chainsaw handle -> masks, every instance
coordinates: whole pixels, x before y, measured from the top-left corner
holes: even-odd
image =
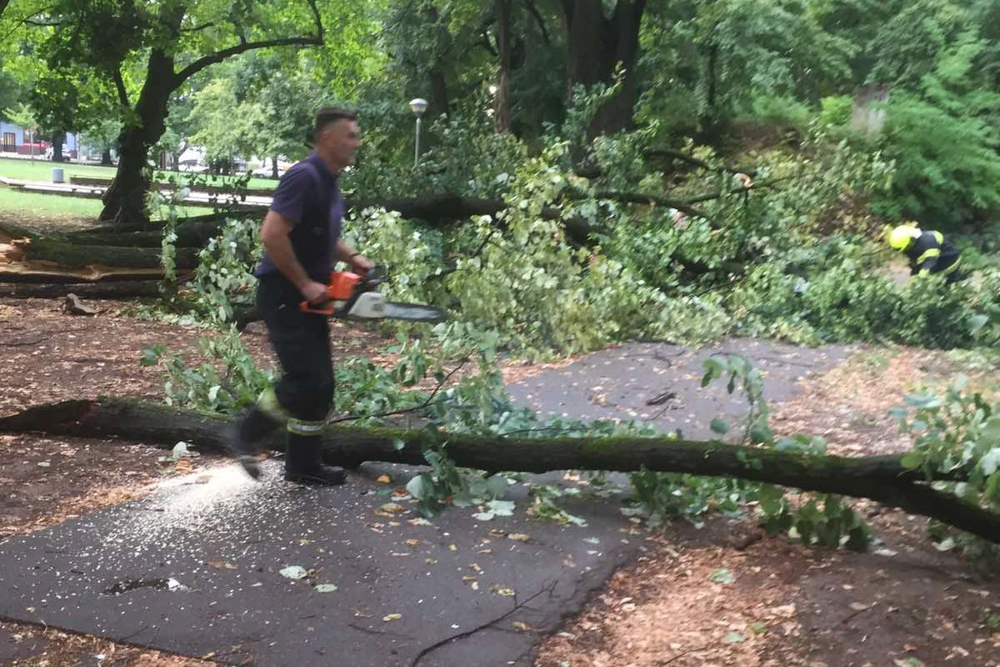
[[[331,316],[335,315],[335,308],[314,308],[310,306],[309,302],[305,301],[300,302],[300,310],[307,313],[322,314],[320,315]]]

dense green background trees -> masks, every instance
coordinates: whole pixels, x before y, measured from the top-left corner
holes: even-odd
[[[865,85],[884,87],[889,96],[887,130],[870,149],[883,148],[902,167],[892,195],[876,207],[884,215],[926,218],[957,226],[984,219],[998,203],[987,187],[996,169],[993,107],[1000,82],[1000,10],[987,0],[775,0],[767,3],[742,0],[417,0],[409,2],[321,0],[144,2],[140,0],[17,0],[3,12],[2,77],[17,85],[4,86],[3,109],[29,102],[47,136],[74,130],[89,133],[112,118],[120,122],[118,178],[106,197],[103,219],[129,221],[144,218],[143,197],[149,185],[141,175],[153,145],[176,154],[193,141],[218,157],[300,157],[310,111],[324,102],[353,103],[365,112],[367,131],[378,134],[368,158],[389,168],[405,165],[411,129],[404,101],[417,95],[430,99],[427,121],[489,114],[495,132],[510,132],[536,153],[554,128],[562,128],[578,92],[601,85],[609,92],[596,103],[572,156],[583,161],[585,141],[624,130],[652,128],[661,148],[681,147],[686,136],[730,152],[747,124],[802,129],[825,102],[829,110]],[[443,137],[432,129],[424,144],[431,150]],[[933,147],[949,146],[951,154],[939,156]],[[226,123],[223,109],[234,111]]]
[[[914,323],[886,277],[861,275],[887,258],[870,245],[884,225],[905,219],[990,240],[999,207],[1000,12],[985,0],[772,0],[667,0],[415,0],[411,2],[321,0],[145,2],[134,0],[18,0],[3,15],[2,75],[18,84],[5,92],[7,109],[23,103],[48,135],[74,130],[119,153],[118,174],[105,199],[104,218],[130,223],[144,219],[149,165],[163,151],[177,157],[187,146],[201,146],[215,171],[230,173],[238,159],[276,163],[304,156],[311,113],[322,104],[344,104],[361,111],[365,148],[342,185],[353,199],[399,207],[399,199],[425,201],[420,220],[356,211],[359,241],[381,249],[387,261],[425,276],[406,287],[412,297],[460,303],[477,326],[499,328],[506,344],[577,350],[636,333],[717,335],[737,310],[742,331],[808,341],[878,336],[856,313],[876,314],[897,339],[941,345],[940,335]],[[429,99],[419,168],[413,167],[413,118],[405,103],[416,95]],[[948,311],[965,323],[991,299],[971,290]],[[574,286],[586,285],[597,310],[560,311]],[[528,323],[523,298],[551,303],[550,322]],[[883,100],[864,108],[853,101],[859,90],[878,92]],[[880,130],[851,129],[856,117],[885,121]],[[585,332],[604,306],[619,314]],[[491,210],[489,218],[468,220],[458,210]],[[465,208],[432,208],[445,194]],[[436,278],[418,268],[415,257],[434,268]],[[746,191],[740,169],[752,176],[754,188]],[[910,302],[932,297],[917,289]],[[751,284],[748,298],[731,299]],[[877,262],[855,260],[869,251]],[[969,341],[962,326],[954,341]]]

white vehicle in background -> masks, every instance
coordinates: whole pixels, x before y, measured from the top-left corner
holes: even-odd
[[[252,174],[254,177],[263,178],[273,178],[273,163],[272,159],[266,159],[261,161],[261,166],[253,169]],[[277,159],[279,179],[294,163],[283,161],[285,160]]]

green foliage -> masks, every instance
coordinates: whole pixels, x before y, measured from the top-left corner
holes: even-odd
[[[783,129],[793,129],[805,132],[814,115],[811,109],[805,104],[790,96],[772,95],[761,95],[754,98],[750,103],[750,112],[747,117],[757,122]]]
[[[942,395],[926,392],[906,397],[906,407],[894,409],[891,414],[899,420],[901,431],[914,435],[914,447],[903,459],[903,466],[922,471],[930,482],[953,472],[963,473],[965,481],[959,482],[934,481],[934,488],[954,495],[971,505],[994,511],[1000,511],[1000,404],[988,401],[982,394],[966,391],[968,379],[961,375]],[[995,545],[969,536],[962,536],[960,542],[967,551],[981,560],[988,558],[1000,563],[1000,552]]]
[[[919,92],[895,94],[888,105],[884,144],[885,151],[898,164],[891,198],[878,202],[880,210],[892,215],[924,221],[938,228],[949,228],[1000,209],[1000,196],[995,185],[1000,175],[1000,135],[997,131],[997,110],[1000,106],[1000,94],[977,86],[975,64],[987,46],[972,33],[965,33],[945,51],[933,70],[921,78]]]
[[[828,96],[821,99],[821,111],[818,119],[820,124],[824,126],[841,126],[845,125],[850,121],[853,110],[853,98],[847,95],[837,95],[835,96]]]
[[[164,345],[160,344],[144,350],[140,362],[144,366],[160,366],[165,373],[164,394],[168,405],[229,413],[233,413],[253,405],[260,394],[274,378],[272,373],[258,370],[234,327],[213,336],[206,335],[199,338],[199,351],[206,361],[190,367],[178,353],[168,351]]]
[[[939,348],[973,346],[980,335],[995,336],[995,331],[978,331],[987,321],[977,319],[993,307],[994,297],[989,291],[967,283],[947,287],[940,276],[913,277],[904,287],[875,271],[879,252],[865,243],[846,238],[806,248],[781,260],[760,265],[749,272],[745,280],[730,292],[728,306],[739,320],[738,331],[744,335],[775,337],[806,344],[834,341],[888,341]]]
[[[857,550],[866,550],[872,536],[866,524],[855,511],[835,495],[802,493],[796,501],[790,501],[782,487],[737,479],[707,478],[643,470],[631,475],[634,493],[628,513],[645,516],[650,526],[660,526],[666,519],[681,517],[693,520],[710,511],[719,511],[730,516],[741,516],[748,503],[756,502],[760,511],[759,522],[770,534],[785,533],[805,544],[837,548],[843,546]],[[798,434],[776,439],[768,422],[770,411],[763,397],[763,376],[739,355],[720,355],[706,358],[702,387],[718,379],[727,378],[727,391],[732,394],[738,386],[748,401],[748,412],[738,429],[738,444],[758,446],[807,456],[825,455],[825,445],[819,437]],[[710,426],[714,432],[723,436],[733,430],[725,420],[715,419]],[[746,466],[755,465],[747,459]]]

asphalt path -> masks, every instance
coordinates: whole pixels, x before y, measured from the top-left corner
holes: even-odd
[[[165,480],[150,497],[101,510],[34,534],[0,540],[0,618],[40,624],[220,662],[276,667],[323,665],[354,667],[453,667],[471,665],[531,665],[538,641],[583,605],[617,567],[633,559],[644,543],[643,531],[621,513],[621,495],[593,496],[579,478],[553,473],[541,478],[529,476],[508,488],[516,508],[511,516],[475,517],[484,507],[453,508],[427,522],[406,497],[384,497],[386,490],[403,486],[417,470],[368,463],[340,488],[313,489],[282,482],[279,461],[266,461],[263,482],[252,482],[234,465]],[[779,401],[794,395],[797,380],[835,365],[849,353],[846,348],[805,349],[753,341],[731,341],[713,348],[693,350],[662,343],[631,344],[592,355],[560,370],[551,370],[509,387],[514,400],[543,412],[587,419],[647,419],[665,431],[680,429],[686,437],[707,437],[709,420],[720,415],[734,420],[746,412],[744,399],[726,394],[724,381],[701,390],[702,362],[710,354],[742,352],[766,373],[768,400]],[[587,525],[545,523],[526,516],[528,484],[545,482],[583,491],[563,505]],[[0,664],[11,661],[26,649],[0,633]],[[652,406],[647,403],[666,394],[674,395]]]

